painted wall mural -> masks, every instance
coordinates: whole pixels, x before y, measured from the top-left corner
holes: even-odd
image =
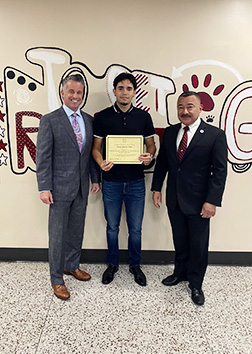
[[[229,161],[234,172],[239,173],[245,172],[252,166],[252,151],[251,146],[252,120],[249,116],[252,94],[252,81],[245,81],[236,69],[227,64],[213,60],[199,60],[185,64],[178,68],[174,67],[170,69],[172,75],[168,76],[138,69],[128,68],[122,64],[112,64],[104,70],[103,74],[97,75],[84,63],[80,61],[73,61],[70,53],[63,49],[50,47],[36,47],[28,49],[25,53],[25,58],[32,67],[33,77],[19,68],[7,66],[3,71],[3,78],[0,77],[0,169],[9,166],[12,172],[17,175],[24,174],[29,170],[36,172],[36,139],[40,119],[42,115],[61,106],[60,83],[63,78],[70,73],[79,73],[84,77],[85,89],[82,107],[90,104],[97,111],[114,102],[112,87],[113,80],[118,73],[125,71],[133,73],[137,81],[137,91],[135,99],[135,105],[151,114],[157,135],[156,140],[157,148],[159,146],[165,126],[177,123],[176,102],[178,95],[183,91],[194,90],[198,92],[201,97],[203,105],[203,119],[210,124],[221,127],[226,132],[228,144]]]

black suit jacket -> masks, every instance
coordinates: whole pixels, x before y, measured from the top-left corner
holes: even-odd
[[[154,172],[151,191],[161,191],[164,179],[168,171],[166,195],[166,203],[169,208],[174,209],[177,203],[184,214],[199,214],[205,201],[220,207],[224,190],[227,172],[227,150],[226,137],[224,131],[208,124],[201,120],[200,125],[190,143],[181,162],[179,162],[176,144],[177,135],[181,125],[180,123],[166,128],[158,156]]]

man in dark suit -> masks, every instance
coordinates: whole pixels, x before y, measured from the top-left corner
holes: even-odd
[[[85,281],[91,278],[89,274],[79,269],[79,264],[83,238],[84,226],[89,187],[89,172],[93,183],[91,191],[96,194],[100,188],[100,177],[95,163],[91,156],[91,150],[93,138],[93,118],[80,110],[84,91],[84,82],[82,76],[78,74],[68,76],[63,80],[61,93],[64,104],[58,109],[46,115],[41,118],[37,141],[37,178],[41,201],[50,205],[49,216],[49,258],[51,282],[56,296],[64,300],[68,299],[70,295],[64,283],[63,273],[74,276],[78,280]]]
[[[158,156],[152,182],[153,200],[154,205],[159,208],[162,201],[161,188],[168,171],[166,195],[166,203],[172,228],[175,251],[175,262],[174,273],[166,278],[161,282],[167,286],[173,286],[184,280],[188,280],[193,302],[199,305],[204,305],[204,294],[202,290],[202,285],[208,261],[209,227],[209,219],[216,214],[216,206],[220,206],[224,190],[227,172],[227,147],[225,133],[221,129],[211,126],[199,118],[202,108],[200,97],[197,93],[190,91],[181,94],[178,99],[177,106],[178,117],[181,123],[166,128]]]

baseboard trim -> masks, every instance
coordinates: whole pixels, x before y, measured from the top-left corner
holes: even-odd
[[[44,248],[0,248],[0,261],[8,261],[12,262],[17,261],[48,261],[48,249]],[[209,264],[218,265],[227,265],[248,266],[252,266],[252,252],[209,252]],[[169,264],[173,263],[174,257],[174,251],[166,251],[142,250],[142,264]],[[106,258],[107,250],[102,249],[83,249],[81,256],[81,263],[106,263]],[[128,263],[128,250],[120,250],[120,263]]]

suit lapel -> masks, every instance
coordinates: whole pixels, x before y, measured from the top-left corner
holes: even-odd
[[[81,113],[84,123],[85,129],[85,133],[86,135],[84,144],[82,150],[81,154],[83,154],[87,147],[89,143],[90,138],[90,134],[92,130],[89,125],[90,125],[90,123],[86,115],[82,110]]]
[[[69,135],[69,136],[73,142],[74,145],[79,152],[79,147],[77,141],[73,128],[70,122],[68,117],[65,112],[63,108],[61,107],[58,112],[59,112],[58,117],[59,123],[64,126],[64,127]]]
[[[177,150],[177,137],[180,127],[181,129],[181,124],[179,123],[174,126],[173,133],[170,138],[171,138],[171,145],[170,145],[172,150],[171,152],[174,157],[176,161],[176,163],[179,163],[178,155]]]

